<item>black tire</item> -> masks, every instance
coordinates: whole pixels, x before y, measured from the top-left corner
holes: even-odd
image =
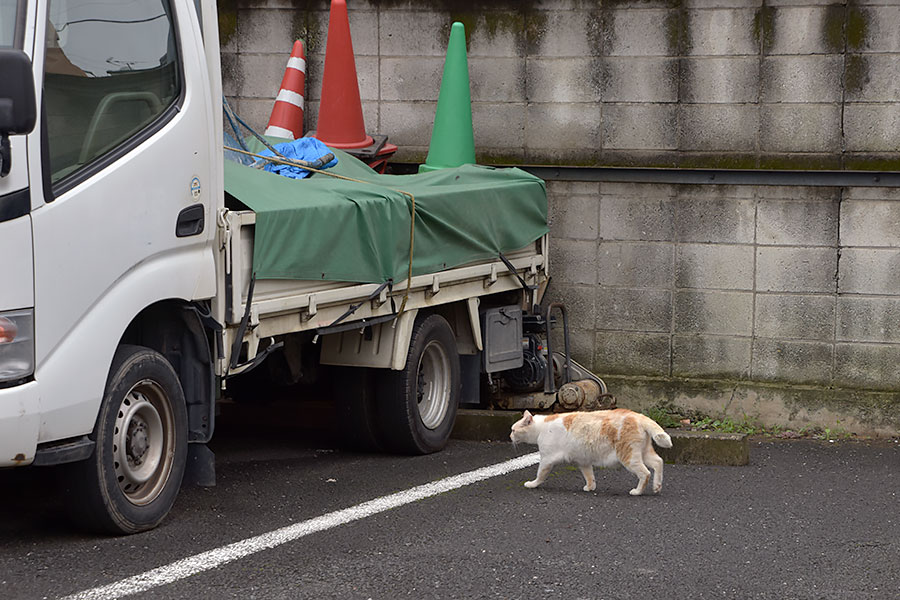
[[[154,528],[165,518],[174,503],[184,475],[187,452],[187,416],[184,395],[178,376],[167,360],[157,352],[145,347],[122,345],[115,353],[96,425],[91,437],[96,443],[94,454],[87,460],[68,466],[68,488],[73,495],[70,504],[77,525],[95,531],[117,534],[129,534]]]
[[[440,315],[434,314],[417,318],[413,331],[405,368],[400,371],[379,371],[378,392],[379,400],[377,418],[385,445],[392,451],[410,454],[426,454],[438,451],[446,445],[454,424],[460,397],[460,368],[455,336],[447,321]]]
[[[335,403],[337,437],[346,448],[367,452],[376,452],[384,450],[376,415],[375,379],[373,369],[359,367],[333,367],[328,371],[332,382],[331,392]]]

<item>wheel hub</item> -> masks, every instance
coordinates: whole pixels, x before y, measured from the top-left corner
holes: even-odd
[[[435,429],[441,425],[448,410],[451,396],[450,381],[450,360],[448,354],[440,343],[432,341],[423,350],[418,367],[416,381],[416,391],[418,408],[423,424],[429,429]]]
[[[148,441],[147,424],[138,416],[129,423],[126,445],[126,451],[131,460],[134,464],[139,465],[141,460],[148,450]]]
[[[162,389],[154,381],[146,380],[135,385],[123,398],[116,418],[113,442],[114,469],[119,487],[129,501],[137,505],[143,505],[153,501],[164,487],[172,467],[173,455],[169,440],[173,434],[174,423],[171,408]]]

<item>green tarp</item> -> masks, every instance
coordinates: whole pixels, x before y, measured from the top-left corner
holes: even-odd
[[[501,169],[472,165],[412,175],[381,175],[348,154],[335,150],[340,163],[327,171],[360,181],[349,181],[318,174],[304,180],[291,179],[229,161],[225,163],[225,190],[257,214],[252,268],[258,279],[314,279],[368,283],[405,280],[409,266],[411,201],[402,191],[415,197],[413,275],[439,271],[525,247],[548,231],[545,182],[517,168]]]

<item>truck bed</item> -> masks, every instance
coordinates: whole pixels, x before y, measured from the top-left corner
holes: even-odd
[[[522,284],[500,257],[505,257],[528,285],[538,285],[547,278],[546,195],[542,181],[516,169],[498,170],[472,165],[414,176],[382,176],[338,150],[340,179],[316,175],[312,180],[294,180],[233,163],[226,163],[226,187],[234,208],[237,200],[253,210],[226,210],[219,219],[224,278],[224,316],[227,344],[241,333],[248,344],[246,358],[252,358],[263,338],[311,330],[323,333],[353,305],[360,305],[345,323],[394,315],[406,297],[406,310],[455,302],[520,288]],[[410,280],[410,236],[413,240],[412,276]],[[246,314],[248,327],[239,332],[237,328]],[[415,229],[410,228],[413,211],[415,215]]]

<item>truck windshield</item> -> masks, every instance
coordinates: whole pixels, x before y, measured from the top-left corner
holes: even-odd
[[[22,48],[22,33],[24,29],[22,21],[25,16],[25,0],[0,0],[0,48]]]

